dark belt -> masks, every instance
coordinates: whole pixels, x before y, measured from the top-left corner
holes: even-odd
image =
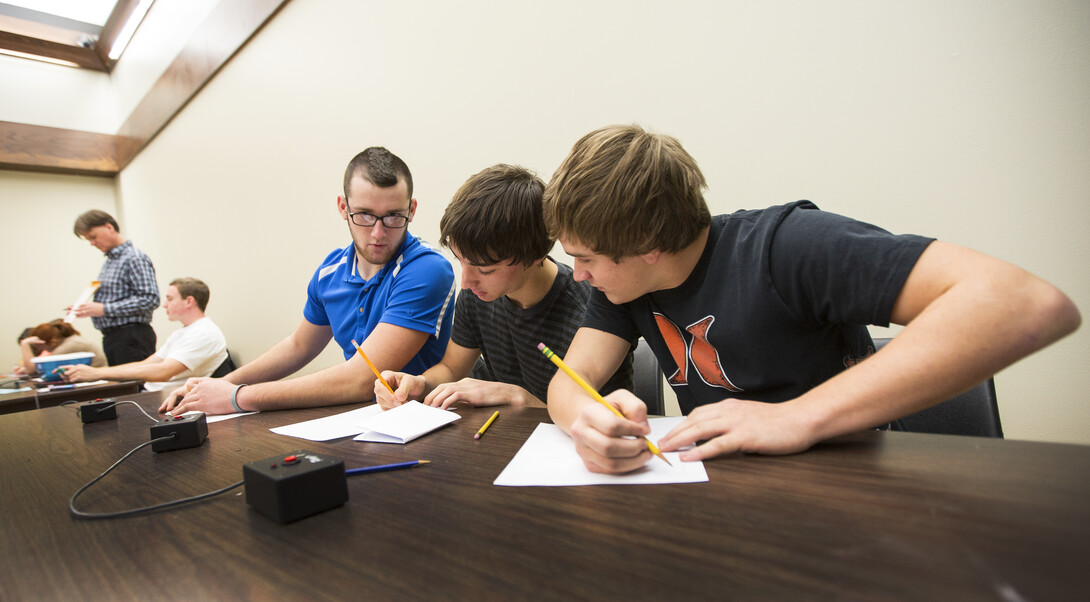
[[[151,325],[147,323],[140,322],[138,323],[129,323],[116,326],[102,328],[100,331],[104,334],[116,332],[126,329],[145,325],[149,326]]]

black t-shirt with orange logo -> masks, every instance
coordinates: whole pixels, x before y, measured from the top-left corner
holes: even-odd
[[[595,289],[583,325],[633,340],[642,335],[652,347],[685,415],[700,405],[733,398],[772,402],[792,400],[870,354],[872,345],[866,324],[888,326],[894,304],[915,262],[933,239],[912,235],[895,235],[872,225],[820,210],[808,200],[761,210],[745,210],[713,217],[706,248],[694,270],[680,287],[647,294],[626,304],[615,305]]]

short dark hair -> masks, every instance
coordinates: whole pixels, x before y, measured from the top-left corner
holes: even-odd
[[[383,147],[370,147],[356,155],[349,163],[345,172],[343,185],[345,198],[349,197],[349,189],[352,178],[357,175],[381,188],[395,187],[399,181],[405,181],[410,200],[413,193],[413,183],[411,173],[404,161]]]
[[[523,167],[500,164],[485,169],[469,178],[458,190],[445,210],[440,222],[440,244],[449,248],[452,244],[456,246],[461,258],[473,265],[491,265],[504,261],[528,267],[544,258],[553,247],[554,241],[549,235],[545,226],[542,205],[545,183],[533,173]]]
[[[174,286],[183,300],[189,297],[193,297],[200,310],[204,312],[207,306],[210,296],[210,288],[202,281],[196,278],[185,277],[175,279],[170,282],[170,286]]]
[[[120,232],[120,229],[115,219],[109,214],[103,211],[97,209],[88,211],[80,215],[75,222],[73,230],[77,237],[82,237],[93,228],[109,224],[112,225],[115,231]]]

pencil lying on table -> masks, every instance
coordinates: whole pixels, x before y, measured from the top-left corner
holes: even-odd
[[[495,410],[488,420],[479,429],[474,436],[474,439],[479,439],[489,427],[498,416],[499,412]]]
[[[553,363],[570,377],[594,399],[598,402],[610,409],[613,413],[619,417],[627,419],[623,414],[612,405],[605,401],[603,397],[578,375],[566,365],[561,358],[557,355],[543,343],[539,343],[538,349],[544,353]],[[669,465],[673,466],[664,456],[657,446],[646,437],[643,437],[650,451]]]
[[[390,464],[350,469],[345,470],[346,476],[394,470],[413,467],[431,462],[428,460],[417,460],[412,461]]]
[[[391,395],[395,395],[394,391],[390,385],[381,375],[377,368],[366,355],[358,343],[353,338],[351,341],[361,357],[362,357],[380,382],[390,391]]]

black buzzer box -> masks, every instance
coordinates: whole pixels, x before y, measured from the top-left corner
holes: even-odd
[[[349,500],[344,463],[341,459],[303,450],[299,450],[245,464],[243,468],[246,503],[259,513],[280,523],[284,524],[343,505]]]

